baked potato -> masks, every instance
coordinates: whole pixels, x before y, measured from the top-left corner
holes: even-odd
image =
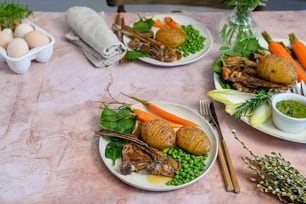
[[[184,43],[187,39],[187,37],[186,33],[175,28],[167,27],[159,29],[156,33],[156,40],[171,48],[176,48],[184,44]]]
[[[176,136],[175,131],[167,121],[160,119],[157,119],[153,120],[149,120],[142,123],[141,132],[141,136],[143,141],[149,145],[158,149],[162,149],[171,147],[175,145],[176,140]]]
[[[268,54],[270,55],[266,55],[259,60],[256,70],[257,73],[260,78],[273,82],[283,84],[290,84],[296,80],[297,80],[297,73],[295,69],[293,64],[286,58],[280,55],[276,54]]]
[[[177,146],[192,154],[200,156],[201,155],[203,155],[209,151],[211,147],[211,145],[210,141],[208,137],[204,131],[196,127],[188,126],[183,126],[177,130],[176,135],[176,142]]]

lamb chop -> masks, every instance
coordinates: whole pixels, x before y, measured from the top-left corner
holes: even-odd
[[[128,45],[131,49],[146,52],[151,58],[164,62],[172,62],[181,59],[182,55],[178,50],[165,46],[164,44],[154,39],[143,33],[137,31],[129,26],[123,25],[120,26],[116,24],[115,23],[112,27],[114,31],[119,31],[126,35],[133,37],[133,38],[129,43]]]
[[[238,90],[244,92],[252,93],[256,93],[258,88],[266,88],[270,91],[276,92],[280,92],[289,89],[291,85],[280,84],[262,79],[257,74],[256,68],[257,66],[257,62],[244,57],[238,56],[228,56],[223,59],[224,65],[222,68],[222,76],[224,80],[231,82],[233,87]],[[254,59],[260,59],[263,55],[259,55]]]
[[[251,89],[263,88],[267,88],[270,90],[277,91],[281,91],[287,90],[289,89],[288,85],[285,85],[272,82],[261,79],[258,77],[249,73],[247,73],[247,69],[240,69],[229,67],[223,67],[222,70],[222,75],[225,81],[226,80],[232,82],[233,84],[237,83],[240,85],[235,87],[240,87],[241,91],[246,91],[246,90]],[[243,87],[247,88],[244,90]]]
[[[138,146],[132,143],[125,143],[122,152],[122,161],[121,165],[120,170],[123,175],[127,175],[132,173],[133,172],[137,172],[142,170],[147,169],[152,161],[152,158],[138,147]]]
[[[125,175],[142,170],[146,170],[148,174],[168,176],[169,177],[174,177],[176,172],[180,169],[181,165],[178,161],[175,160],[170,157],[165,155],[157,149],[150,146],[141,140],[132,135],[126,134],[112,130],[108,129],[102,128],[95,134],[102,136],[107,136],[116,137],[120,138],[125,139],[131,142],[131,144],[129,143],[125,144],[122,153],[122,159],[121,172]]]

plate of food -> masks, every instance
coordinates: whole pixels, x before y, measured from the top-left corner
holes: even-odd
[[[299,132],[295,133],[291,133],[285,132],[279,129],[273,124],[272,117],[270,117],[263,123],[257,126],[252,126],[250,123],[250,117],[243,116],[243,117],[239,118],[244,122],[260,131],[275,137],[286,140],[299,143],[306,143],[306,130]],[[255,93],[248,93],[244,92],[245,88],[242,88],[239,90],[239,87],[237,87],[238,91],[241,91],[241,95],[237,94],[227,95],[228,99],[231,101],[241,101],[241,98],[248,98],[249,94],[249,98],[253,97]],[[215,73],[214,74],[214,85],[217,90],[223,89],[222,83],[219,74]],[[287,39],[275,38],[274,41],[281,42],[286,46],[290,47],[290,41]],[[259,39],[258,41],[259,43],[262,47],[267,48],[268,46],[267,42],[263,39]],[[288,87],[281,88],[283,87],[277,87],[277,92],[283,92],[290,91]],[[261,83],[264,81],[259,80],[255,83]],[[273,96],[274,92],[271,92],[272,97]],[[275,84],[271,84],[272,87]],[[272,89],[275,88],[274,86]]]
[[[198,156],[190,154],[190,157],[200,159],[197,164],[203,167],[201,171],[197,173],[194,177],[190,178],[184,182],[176,183],[172,182],[175,178],[171,169],[172,168],[163,168],[156,173],[150,173],[152,169],[152,164],[156,170],[155,159],[147,166],[140,162],[138,162],[143,160],[138,158],[144,153],[137,154],[138,159],[137,162],[132,164],[134,170],[126,174],[126,166],[130,162],[129,158],[133,157],[130,150],[126,151],[126,148],[131,144],[129,143],[125,144],[124,149],[123,147],[121,158],[118,158],[114,164],[112,160],[106,157],[105,151],[110,140],[110,138],[105,136],[100,136],[99,145],[99,149],[102,160],[111,173],[123,182],[137,188],[150,191],[170,191],[184,188],[194,183],[205,176],[213,165],[217,157],[218,141],[215,132],[210,124],[206,120],[202,118],[200,114],[188,107],[178,104],[164,102],[154,101],[154,104],[171,113],[189,120],[199,125],[197,128],[203,131],[207,136],[207,138],[210,143],[210,148],[204,155]],[[184,172],[188,165],[185,165],[185,161],[180,161],[180,165],[176,170],[174,174],[176,174]],[[158,159],[159,166],[168,166],[169,160]],[[133,106],[134,109],[138,109],[148,111],[142,104],[138,104]],[[139,139],[137,143],[142,144],[141,150],[145,146],[150,149],[152,147],[146,143],[143,144],[143,139]],[[167,154],[161,149],[157,154],[163,158]],[[174,150],[173,148],[180,149],[176,147],[166,148],[168,152]],[[170,163],[179,161],[177,159],[171,159]],[[144,167],[145,165],[146,167],[137,171],[135,169]],[[150,155],[150,157],[155,158],[155,152],[154,155]],[[175,129],[177,135],[179,129]],[[130,152],[128,157],[126,152]],[[144,128],[144,122],[141,127]],[[163,155],[159,155],[161,151]],[[159,164],[162,160],[162,165]],[[139,138],[145,138],[143,136]]]
[[[131,32],[128,31],[129,35],[124,35],[123,42],[128,46],[130,50],[136,50],[140,49],[138,44],[145,42],[146,45],[144,51],[149,53],[148,56],[139,58],[141,61],[158,66],[169,67],[179,66],[188,64],[196,61],[200,59],[206,55],[211,50],[213,43],[212,35],[207,27],[200,22],[186,16],[180,15],[170,14],[162,15],[148,16],[143,19],[152,19],[155,21],[164,22],[165,18],[170,18],[180,26],[184,27],[188,27],[189,32],[184,32],[185,37],[184,39],[175,36],[183,36],[176,32],[173,34],[165,34],[171,36],[170,41],[175,41],[174,39],[181,39],[171,43],[171,47],[167,46],[162,49],[164,43],[160,44],[162,43],[158,40],[163,37],[157,37],[156,33],[166,33],[159,30],[165,31],[165,29],[158,28],[153,26],[151,30],[152,30],[153,34],[153,40],[149,39],[144,39],[144,41],[133,43],[133,37],[130,36]],[[178,46],[177,41],[184,42],[185,44],[190,43],[196,44],[200,42],[201,45],[196,45],[201,47],[193,53],[189,52],[187,57],[184,55],[184,51],[182,51],[184,44]],[[197,36],[194,40],[191,36],[188,37],[190,31]],[[129,27],[133,27],[133,23],[132,25]],[[157,34],[160,36],[163,34]]]

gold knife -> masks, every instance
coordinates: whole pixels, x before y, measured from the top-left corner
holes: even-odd
[[[213,102],[210,102],[210,110],[212,117],[214,121],[213,122],[215,125],[217,130],[220,137],[221,143],[222,144],[225,155],[226,160],[229,170],[231,177],[232,182],[234,187],[234,191],[237,193],[241,192],[240,191],[240,188],[235,170],[233,167],[231,159],[226,142],[222,133],[218,120],[215,110],[215,108]]]

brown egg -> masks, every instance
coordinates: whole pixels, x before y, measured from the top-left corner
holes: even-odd
[[[30,48],[30,49],[38,47],[44,46],[50,43],[50,40],[48,36],[47,36],[43,33],[39,31],[32,31],[28,33],[27,33],[24,38],[25,40],[28,44]]]
[[[24,39],[20,38],[14,38],[14,39],[10,41],[7,47],[7,53],[9,57],[13,57],[16,58],[24,56],[29,50],[29,49],[28,45]]]
[[[7,47],[7,46],[12,39],[13,41],[13,37],[11,35],[4,31],[1,31],[0,34],[0,47],[3,47],[5,50]]]

